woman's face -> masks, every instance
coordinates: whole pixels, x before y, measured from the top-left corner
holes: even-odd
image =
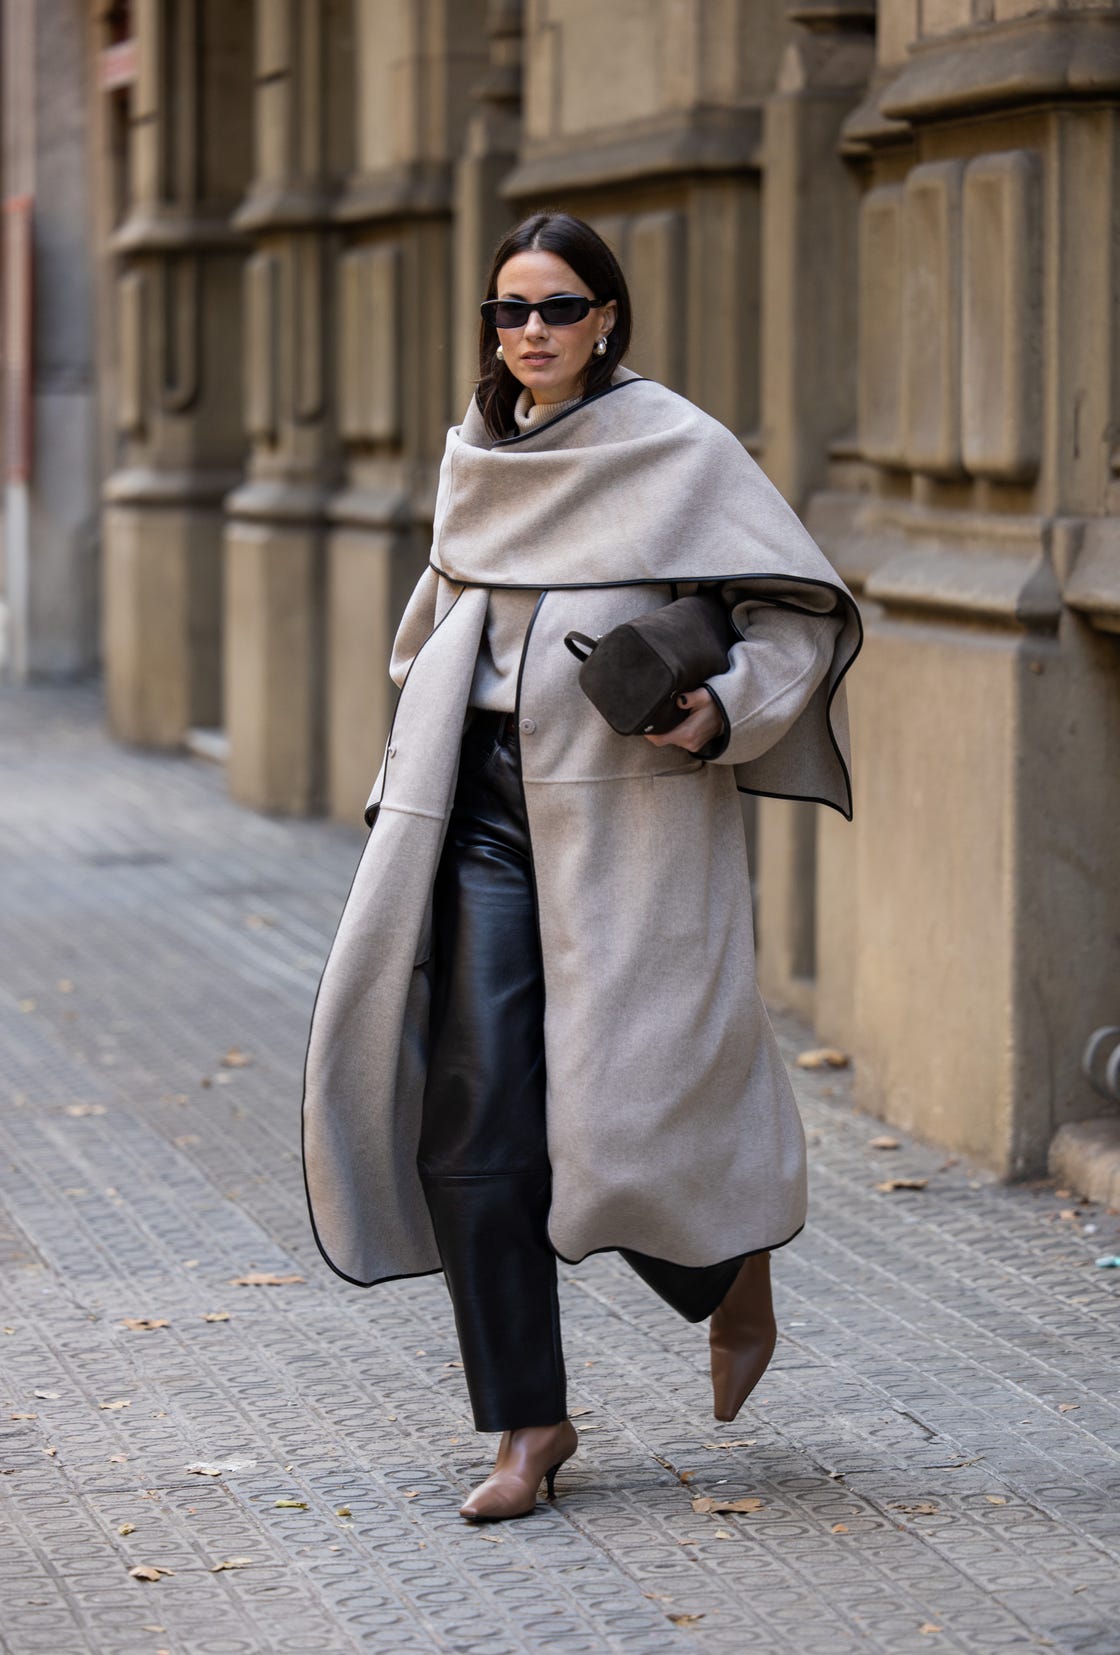
[[[604,305],[592,308],[586,318],[574,324],[548,327],[534,310],[522,329],[496,329],[506,364],[517,380],[529,389],[535,403],[560,402],[581,396],[583,375],[598,339],[610,333],[616,319],[616,301],[610,300]],[[496,292],[498,298],[520,298],[532,304],[560,294],[579,294],[593,300],[598,297],[562,258],[550,252],[537,250],[520,252],[508,260],[499,271]]]

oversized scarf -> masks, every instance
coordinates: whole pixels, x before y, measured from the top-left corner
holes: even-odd
[[[708,582],[733,583],[743,600],[760,600],[813,613],[841,614],[832,663],[820,688],[787,734],[759,758],[734,768],[742,791],[827,803],[851,817],[850,750],[844,678],[863,642],[856,602],[797,516],[731,431],[682,396],[620,367],[611,385],[522,434],[493,441],[473,400],[462,424],[448,432],[437,495],[431,564],[439,572],[460,585],[535,589]]]

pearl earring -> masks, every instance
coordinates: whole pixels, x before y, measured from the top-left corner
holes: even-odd
[[[594,347],[594,355],[601,357],[606,354],[607,346],[607,341],[605,337],[601,337],[596,343]]]
[[[497,348],[495,353],[497,360],[504,361],[504,352],[503,348],[500,344]]]

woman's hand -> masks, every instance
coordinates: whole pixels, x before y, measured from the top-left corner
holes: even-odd
[[[723,717],[709,690],[702,688],[677,696],[678,705],[689,710],[688,716],[672,729],[662,734],[647,734],[644,739],[656,746],[676,745],[695,753],[702,749],[720,733],[723,727]]]

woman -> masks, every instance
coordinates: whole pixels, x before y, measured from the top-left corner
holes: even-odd
[[[727,430],[679,395],[622,367],[632,321],[624,276],[608,246],[582,221],[557,212],[532,215],[497,248],[484,300],[478,388],[461,426],[450,430],[439,484],[431,561],[404,613],[389,670],[402,692],[366,817],[372,829],[323,976],[312,1022],[305,1078],[304,1167],[317,1242],[333,1269],[358,1284],[444,1269],[477,1429],[503,1432],[495,1469],[460,1509],[470,1519],[523,1516],[577,1445],[567,1411],[555,1263],[614,1248],[687,1320],[708,1318],[716,1418],[732,1419],[766,1367],[775,1343],[768,1252],[794,1238],[805,1221],[805,1147],[796,1104],[756,987],[745,840],[736,789],[820,800],[851,816],[843,676],[860,646],[860,619],[849,594],[792,512]],[[564,638],[570,628],[597,635],[701,587],[720,593],[736,629],[725,670],[681,696],[682,721],[664,735],[619,737],[584,696]]]

